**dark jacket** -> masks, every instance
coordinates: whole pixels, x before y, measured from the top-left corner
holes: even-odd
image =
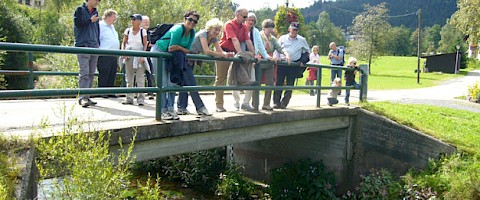
[[[311,55],[307,52],[304,53],[303,52],[299,60],[298,60],[295,62],[300,62],[304,65],[310,61],[310,57],[308,56]],[[305,73],[306,68],[307,67],[299,67],[298,69],[297,76],[295,77],[300,78],[304,77],[303,76],[304,71]]]
[[[91,47],[98,48],[100,43],[99,35],[100,31],[99,26],[99,21],[92,23],[90,19],[95,13],[98,17],[98,12],[95,7],[91,14],[88,10],[86,3],[84,1],[83,5],[76,8],[73,19],[74,19],[74,27],[75,47]]]
[[[186,54],[182,51],[175,51],[170,53],[174,54],[172,59],[166,59],[165,64],[167,73],[168,72],[170,72],[170,80],[172,83],[176,83],[178,85],[183,86],[183,71],[185,71],[187,62],[186,58]]]

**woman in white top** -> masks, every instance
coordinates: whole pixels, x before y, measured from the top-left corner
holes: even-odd
[[[148,43],[147,40],[147,31],[139,27],[142,21],[142,16],[139,14],[135,14],[130,16],[132,27],[125,30],[124,35],[123,41],[121,49],[124,50],[129,50],[146,51]],[[130,57],[124,56],[123,61],[125,62],[126,76],[126,83],[127,87],[134,87],[134,77],[137,87],[145,87],[145,70],[150,70],[148,63],[144,57]],[[128,105],[133,105],[134,96],[133,93],[128,93],[126,99],[127,100],[121,104]],[[145,98],[143,92],[138,93],[137,102],[139,106],[143,106],[145,104],[144,100]]]

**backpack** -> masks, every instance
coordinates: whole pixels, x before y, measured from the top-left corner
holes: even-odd
[[[149,29],[150,39],[150,43],[152,44],[156,44],[156,43],[159,39],[166,40],[171,38],[162,38],[175,24],[165,24],[167,23],[159,25],[158,23],[156,26]],[[190,32],[190,37],[193,38],[193,30],[194,32],[193,28]],[[185,31],[185,27],[182,25],[183,30]]]
[[[341,65],[344,66],[345,62],[345,50],[344,46],[338,46],[337,49],[337,56],[341,55],[339,54],[342,53],[342,60]]]

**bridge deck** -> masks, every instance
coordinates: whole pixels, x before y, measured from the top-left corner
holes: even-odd
[[[171,123],[172,121],[159,122],[155,120],[155,100],[146,100],[146,105],[142,107],[134,105],[121,105],[126,97],[112,98],[92,98],[99,103],[95,107],[85,108],[80,107],[74,98],[55,99],[6,100],[0,101],[0,134],[11,135],[23,138],[29,137],[33,130],[38,129],[43,119],[48,120],[48,124],[55,128],[61,128],[64,123],[64,116],[76,116],[86,122],[94,122],[89,125],[99,130],[106,130],[117,129],[141,125],[167,123]],[[220,119],[232,116],[255,114],[251,112],[236,111],[233,105],[233,97],[230,95],[225,95],[225,107],[228,112],[220,113],[215,112],[214,95],[210,95],[206,94],[201,96],[207,108],[214,116],[199,118],[196,114],[194,106],[190,98],[188,109],[193,115],[180,116],[180,121],[191,120],[205,120]],[[287,109],[304,109],[301,107],[313,108],[316,104],[316,97],[307,95],[294,94]],[[350,100],[352,102],[358,101],[358,91],[353,91]],[[326,94],[322,92],[321,101],[323,107],[328,107],[326,104]],[[343,98],[343,94],[339,98],[340,103],[337,107],[344,107]],[[265,111],[261,110],[258,112],[280,112],[283,110]],[[260,104],[264,102],[262,94],[260,97]],[[48,133],[42,133],[43,136],[48,136]],[[64,111],[71,114],[63,115]]]

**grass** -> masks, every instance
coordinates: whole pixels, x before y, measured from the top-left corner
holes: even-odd
[[[455,146],[460,150],[470,153],[480,152],[480,127],[478,124],[480,121],[480,113],[476,113],[467,111],[433,106],[421,105],[396,104],[388,102],[377,102],[373,103],[367,103],[362,106],[366,109],[378,113],[398,122],[419,130],[451,144]]]
[[[446,80],[465,76],[470,70],[478,68],[478,62],[468,62],[469,69],[462,69],[459,74],[429,73],[420,73],[420,83],[417,85],[417,75],[415,71],[417,68],[417,57],[382,56],[381,56],[372,63],[371,73],[369,77],[368,84],[369,90],[380,90],[403,89],[411,89],[435,86]],[[330,69],[322,69],[322,86],[328,86],[330,79]],[[306,71],[303,78],[298,80],[298,85],[304,85],[305,81],[308,76],[308,71]],[[320,56],[320,63],[330,63],[326,56]],[[359,61],[359,64],[368,64],[368,61]],[[422,68],[425,61],[425,59],[421,59],[421,66]],[[307,89],[296,93],[308,93]],[[358,79],[359,75],[357,73],[357,83]],[[345,59],[348,60],[349,57]]]
[[[18,163],[21,158],[18,158],[18,154],[28,148],[26,142],[22,140],[11,138],[6,138],[0,134],[0,200],[7,199],[14,199],[14,192],[15,186],[18,181],[18,177],[21,169],[19,167]]]

